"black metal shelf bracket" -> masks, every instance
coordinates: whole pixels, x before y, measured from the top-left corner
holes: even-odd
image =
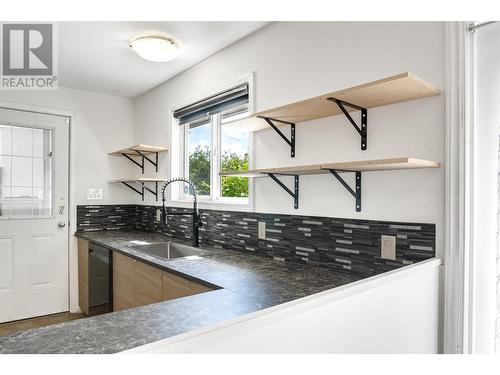
[[[357,171],[343,171],[330,169],[331,174],[338,180],[355,199],[356,207],[356,211],[359,212],[361,211],[361,191],[362,193],[361,184],[361,172]],[[355,173],[355,190],[352,189],[338,173],[339,172],[351,172]]]
[[[335,102],[340,109],[350,122],[361,137],[361,150],[367,150],[367,121],[368,123],[367,109],[332,97],[326,99],[333,102]],[[361,126],[359,127],[344,106],[347,106],[361,111]]]
[[[124,182],[122,181],[121,183],[137,193],[141,196],[143,202],[144,200],[144,187],[145,187],[143,183],[140,185],[140,190],[135,188],[135,187],[129,184],[128,182]]]
[[[155,182],[155,188],[154,190],[146,186],[144,182],[136,182],[135,184],[139,185],[139,189],[131,185],[127,182],[122,181],[121,183],[137,193],[141,196],[143,202],[144,201],[145,194],[145,190],[151,193],[156,199],[157,202],[158,200],[158,182]]]
[[[151,193],[155,198],[157,202],[158,200],[158,182],[155,182],[155,190],[152,189],[144,185],[146,184],[142,183],[144,189]]]
[[[138,155],[142,157],[142,162],[144,166],[144,160],[146,160],[150,163],[156,168],[156,172],[158,172],[158,152],[154,153],[155,155],[155,161],[152,160],[145,155],[145,154],[138,150],[134,150]]]
[[[145,160],[152,164],[156,168],[156,172],[158,172],[158,152],[154,153],[155,155],[155,160],[152,160],[142,152],[137,150],[132,150],[137,153],[138,156],[140,156],[140,162],[139,162],[135,160],[129,155],[125,153],[121,153],[121,155],[125,157],[133,163],[140,167],[141,169],[142,174],[144,174],[145,164]]]
[[[283,174],[286,176],[293,176],[294,178],[294,190],[292,191],[281,181],[274,175],[276,174],[268,173],[267,173],[269,177],[270,177],[283,189],[290,195],[291,195],[294,200],[294,208],[298,210],[299,204],[299,175],[289,175]]]
[[[144,160],[143,156],[141,159],[141,163],[138,162],[131,157],[127,154],[125,153],[120,154],[129,160],[133,163],[140,167],[141,169],[142,174],[144,174]]]
[[[291,148],[291,157],[294,158],[295,156],[295,123],[293,123],[285,121],[267,117],[261,116],[257,116],[260,118],[264,119]],[[289,140],[278,128],[274,122],[277,122],[289,125],[291,126],[291,135]]]

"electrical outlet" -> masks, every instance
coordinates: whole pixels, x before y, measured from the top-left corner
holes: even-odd
[[[258,238],[261,239],[266,239],[266,223],[264,222],[258,222]]]
[[[386,259],[395,260],[396,258],[396,236],[382,235],[381,238],[381,258]]]
[[[156,211],[156,222],[160,222],[161,220],[161,211],[162,210],[158,209]]]

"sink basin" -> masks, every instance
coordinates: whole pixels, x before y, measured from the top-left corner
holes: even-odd
[[[164,259],[172,259],[177,258],[188,257],[201,256],[208,255],[216,251],[202,249],[169,241],[167,242],[148,244],[131,246],[131,248],[139,250],[147,254]]]

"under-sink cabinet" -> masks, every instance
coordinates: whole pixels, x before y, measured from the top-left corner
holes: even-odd
[[[113,303],[114,311],[151,304],[206,292],[211,291],[212,289],[200,284],[172,274],[150,265],[117,252],[113,252]]]
[[[162,301],[162,270],[136,260],[116,252],[113,252],[113,310],[117,311],[129,308],[145,305]]]
[[[164,301],[202,293],[207,292],[213,290],[210,288],[205,286],[170,273],[163,271],[162,276],[162,297]]]
[[[110,251],[112,255],[112,290],[110,294],[112,298],[113,311],[117,311],[197,294],[207,292],[213,289],[198,283],[173,274],[141,261],[132,258],[116,251]],[[89,273],[90,263],[89,256],[91,252],[88,248],[94,246],[88,241],[79,237],[78,242],[78,254],[79,306],[86,314],[93,315],[108,311],[92,312],[90,305],[90,295],[89,286],[91,282]]]

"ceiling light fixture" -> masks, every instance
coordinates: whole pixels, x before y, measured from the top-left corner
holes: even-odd
[[[130,42],[130,47],[143,59],[154,62],[167,62],[172,60],[177,57],[180,53],[179,47],[175,43],[174,41],[165,37],[157,36],[141,36],[133,38]]]

